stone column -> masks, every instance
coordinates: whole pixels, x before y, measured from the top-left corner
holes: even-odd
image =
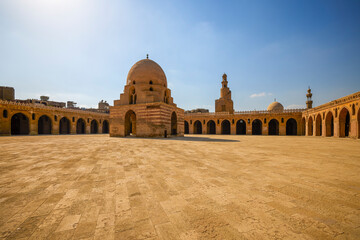
[[[32,119],[32,116],[30,116],[29,121],[29,129],[30,127],[29,131],[30,129],[29,135],[38,135],[38,118],[35,117],[35,120]]]
[[[234,125],[231,120],[231,124],[230,133],[232,135],[236,135],[236,121],[234,121]]]
[[[357,138],[358,131],[357,126],[358,128],[358,124],[357,121],[356,116],[352,116],[350,119],[350,128],[349,137],[356,138]]]
[[[340,137],[339,124],[340,124],[339,121],[339,116],[336,118],[334,118],[334,137]]]

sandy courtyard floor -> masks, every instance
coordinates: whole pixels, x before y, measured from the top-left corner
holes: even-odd
[[[110,138],[105,135],[46,136],[0,137],[0,239],[221,239],[360,239],[360,140],[312,137],[228,136],[191,135],[184,138],[163,139]]]

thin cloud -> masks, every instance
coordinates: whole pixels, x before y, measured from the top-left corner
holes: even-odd
[[[262,93],[255,93],[251,95],[250,94],[250,98],[255,98],[259,97],[272,96],[272,93],[260,92]]]
[[[305,108],[305,105],[293,104],[290,105],[285,108],[288,109],[300,109]]]

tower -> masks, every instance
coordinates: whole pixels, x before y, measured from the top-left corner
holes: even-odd
[[[229,88],[228,87],[227,75],[224,73],[222,77],[222,87],[220,93],[220,98],[216,100],[215,101],[215,112],[227,112],[232,113],[234,112],[233,107],[233,102],[231,99],[231,92]]]
[[[312,95],[310,87],[310,85],[307,91],[307,95],[306,93],[307,100],[306,103],[307,109],[311,109],[312,107],[313,102],[312,99]]]

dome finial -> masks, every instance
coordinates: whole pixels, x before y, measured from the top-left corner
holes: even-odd
[[[147,60],[149,58],[149,54],[147,54],[146,56]]]

